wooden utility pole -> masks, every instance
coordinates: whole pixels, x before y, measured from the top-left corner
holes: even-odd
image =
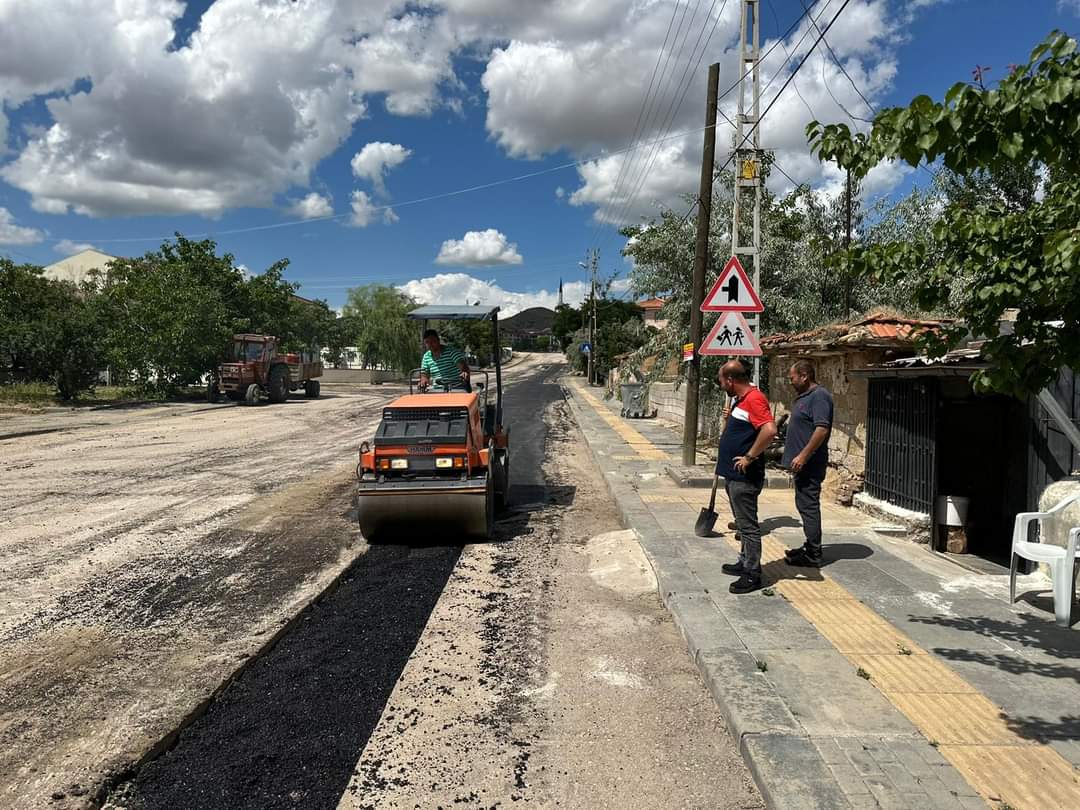
[[[698,429],[700,378],[700,358],[699,351],[702,335],[702,313],[700,307],[703,301],[708,262],[708,245],[711,215],[712,191],[715,150],[715,136],[718,96],[719,64],[715,63],[709,66],[705,130],[698,202],[696,243],[690,306],[690,329],[689,340],[694,348],[687,372],[682,461],[685,466],[693,466],[696,462],[696,444]]]
[[[594,248],[591,263],[591,289],[592,313],[590,331],[590,376],[589,385],[595,385],[595,356],[596,348],[595,341],[597,321],[596,280],[599,250]]]

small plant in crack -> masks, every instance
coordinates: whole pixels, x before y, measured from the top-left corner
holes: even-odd
[[[757,661],[757,667],[760,672],[767,672],[768,668],[767,662],[763,661]]]
[[[870,680],[871,676],[869,672],[862,667],[858,667],[856,673],[859,677],[866,680]]]
[[[912,655],[912,650],[903,644],[904,643],[897,643],[898,653],[901,655],[909,656]]]

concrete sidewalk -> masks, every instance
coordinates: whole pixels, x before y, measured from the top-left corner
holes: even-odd
[[[790,490],[768,489],[761,494],[766,590],[744,596],[731,595],[720,565],[736,558],[732,533],[709,539],[695,538],[692,524],[708,496],[704,490],[677,486],[666,468],[679,465],[679,437],[653,420],[621,420],[617,403],[604,403],[578,379],[566,379],[571,404],[626,526],[635,530],[655,570],[661,593],[770,806],[780,808],[839,807],[954,808],[981,807],[1080,808],[1080,631],[1055,626],[1045,577],[1024,577],[1017,590],[1030,593],[1015,605],[1008,604],[1006,577],[974,574],[910,541],[876,536],[870,519],[852,510],[823,503],[827,565],[819,572],[784,564],[783,549],[801,544],[802,536]],[[720,493],[718,530],[726,526],[726,502]]]

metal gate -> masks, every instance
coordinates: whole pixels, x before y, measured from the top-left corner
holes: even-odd
[[[917,380],[895,379],[870,379],[869,384],[869,397],[866,458],[866,488],[871,496],[907,509],[927,514],[932,514],[935,485],[935,471],[937,387],[934,380],[924,379]]]
[[[1075,470],[1080,469],[1080,452],[1073,448],[1066,435],[1042,407],[1037,398],[1033,396],[1029,398],[1029,411],[1031,422],[1027,508],[1037,511],[1041,494],[1048,485],[1069,476]],[[1055,380],[1048,387],[1064,410],[1074,423],[1080,424],[1080,375],[1070,369],[1063,369]]]

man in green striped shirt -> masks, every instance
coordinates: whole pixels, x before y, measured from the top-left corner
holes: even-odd
[[[455,347],[442,345],[437,330],[429,329],[423,335],[424,343],[428,350],[424,355],[421,363],[420,382],[421,391],[426,390],[436,380],[438,386],[449,385],[453,388],[463,389],[467,392],[471,392],[470,374],[465,355]]]

